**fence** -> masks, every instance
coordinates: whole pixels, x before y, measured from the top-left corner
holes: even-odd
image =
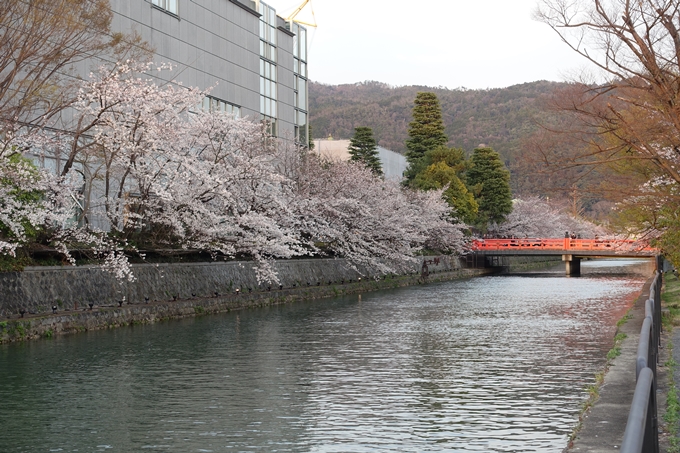
[[[624,453],[659,453],[657,408],[656,393],[657,383],[656,368],[661,337],[661,297],[662,275],[661,271],[657,271],[650,287],[650,297],[645,304],[645,317],[641,330],[637,353],[636,366],[636,378],[637,382],[620,451]]]

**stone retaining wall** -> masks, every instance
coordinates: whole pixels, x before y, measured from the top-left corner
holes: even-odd
[[[95,306],[116,305],[122,300],[132,303],[163,301],[211,297],[233,293],[238,287],[242,293],[264,291],[270,286],[277,290],[279,285],[258,284],[253,262],[235,262],[183,263],[173,264],[137,264],[132,266],[136,282],[121,284],[109,273],[96,266],[82,266],[28,267],[22,272],[0,273],[0,318],[18,314],[22,309],[31,314],[52,313],[52,306],[56,305],[60,311],[87,307],[92,302]],[[377,273],[365,268],[359,272],[342,259],[300,259],[296,260],[281,260],[274,263],[281,285],[285,288],[328,285],[336,283],[355,281],[360,277],[367,278],[376,277]],[[420,274],[423,269],[423,261],[428,271],[439,272],[460,269],[461,265],[456,257],[441,256],[437,257],[424,257],[414,264],[411,272]]]
[[[341,259],[310,259],[279,261],[275,263],[281,285],[258,284],[253,262],[192,263],[132,265],[137,281],[120,286],[112,275],[95,266],[69,267],[28,267],[22,272],[0,273],[0,343],[45,337],[54,335],[171,319],[302,300],[329,297],[425,283],[478,276],[503,270],[464,268],[455,256],[422,257],[413,267],[412,272],[402,275],[373,276],[366,268],[360,273]],[[514,257],[510,260],[511,268],[549,266],[555,262],[543,257]]]
[[[280,290],[276,289],[241,293],[231,293],[210,298],[192,298],[174,301],[127,302],[121,306],[117,304],[107,305],[97,305],[75,309],[58,309],[57,313],[27,314],[21,318],[17,315],[10,315],[10,319],[0,320],[0,343],[51,337],[55,335],[74,333],[90,330],[111,328],[133,324],[143,324],[172,319],[223,312],[253,307],[293,302],[300,300],[323,298],[433,282],[478,276],[492,271],[483,269],[444,269],[444,265],[440,262],[439,266],[428,265],[428,275],[424,278],[419,272],[414,275],[390,276],[376,280],[372,279],[355,280],[351,283],[339,281],[335,283],[316,286],[301,286]]]
[[[509,256],[508,272],[517,272],[534,269],[554,266],[562,263],[561,256]]]

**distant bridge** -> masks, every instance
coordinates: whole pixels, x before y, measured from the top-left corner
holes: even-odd
[[[486,264],[495,265],[499,262],[498,257],[507,256],[533,255],[540,256],[562,256],[562,260],[565,261],[567,275],[580,275],[580,262],[582,258],[652,258],[659,254],[659,250],[651,247],[646,242],[629,240],[579,239],[566,238],[552,239],[526,238],[524,239],[476,239],[472,241],[469,255],[474,258],[483,257]]]

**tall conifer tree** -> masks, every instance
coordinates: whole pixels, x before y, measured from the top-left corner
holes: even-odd
[[[439,147],[444,146],[448,143],[448,138],[445,134],[445,129],[442,118],[441,108],[436,94],[429,92],[419,92],[414,102],[413,115],[413,120],[409,125],[408,133],[409,137],[406,141],[406,146],[408,150],[406,154],[409,165],[409,168],[416,167],[419,161],[427,151],[435,149]],[[409,184],[415,176],[416,172],[407,170],[404,174]]]
[[[348,149],[351,156],[351,160],[357,162],[361,162],[377,176],[383,176],[382,166],[377,149],[377,144],[374,138],[372,129],[368,127],[356,127],[354,136],[350,141]]]
[[[445,134],[445,129],[442,118],[441,108],[437,97],[434,93],[428,92],[419,92],[414,102],[413,115],[413,120],[409,125],[408,133],[409,137],[406,142],[406,146],[408,150],[407,155],[410,159],[420,158],[427,151],[448,144],[448,138]]]
[[[489,222],[502,223],[508,214],[512,213],[512,197],[509,183],[510,173],[505,167],[498,153],[491,148],[481,146],[474,150],[470,162],[470,166],[466,174],[467,182],[479,205],[477,220],[478,227],[485,231]]]

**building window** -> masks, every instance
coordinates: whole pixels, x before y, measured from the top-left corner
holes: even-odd
[[[264,60],[260,60],[260,112],[262,115],[275,118],[277,115],[277,95],[276,72],[277,67],[273,64]]]
[[[295,35],[293,44],[294,66],[294,106],[296,114],[294,131],[296,140],[305,147],[308,143],[308,102],[307,95],[308,91],[307,82],[307,46],[306,29],[298,24],[293,22],[292,30]]]
[[[238,118],[241,116],[241,107],[211,96],[206,96],[200,106],[203,111],[214,112],[221,112],[232,115],[233,117]]]
[[[271,117],[265,116],[264,115],[262,120],[263,124],[265,124],[267,134],[273,137],[276,137],[278,132],[277,127],[277,123],[276,119]]]
[[[276,25],[277,17],[274,9],[265,4],[260,2],[257,10],[261,14],[260,23],[260,111],[262,120],[267,126],[268,133],[273,136],[277,136],[277,68],[276,63],[277,45],[277,32]]]
[[[173,14],[178,15],[178,0],[152,0],[152,4],[156,6]]]
[[[262,2],[259,3],[258,11],[261,15],[260,26],[260,39],[270,43],[275,46],[277,45],[276,14],[275,10],[271,7]]]

